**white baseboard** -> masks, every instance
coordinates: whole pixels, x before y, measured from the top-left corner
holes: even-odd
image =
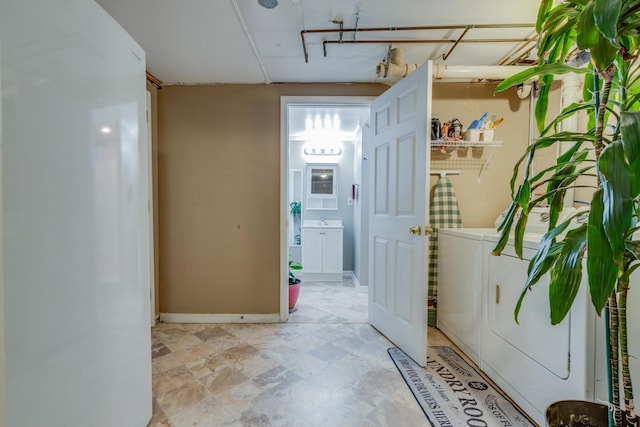
[[[312,281],[333,282],[338,282],[342,281],[343,273],[311,273],[308,272],[300,274],[303,281]]]
[[[267,314],[206,314],[184,313],[160,313],[160,321],[168,323],[279,323],[281,322],[279,313]]]
[[[353,271],[345,271],[344,274],[347,277],[351,278],[358,292],[368,292],[368,286],[365,286],[361,285],[354,273]]]

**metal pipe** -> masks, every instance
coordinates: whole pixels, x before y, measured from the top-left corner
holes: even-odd
[[[501,80],[511,76],[518,72],[531,68],[527,66],[485,66],[481,65],[469,66],[454,66],[442,64],[433,64],[432,75],[434,79],[441,79],[445,78],[456,79],[490,79]]]
[[[453,44],[462,43],[487,43],[510,42],[530,42],[536,40],[534,39],[508,38],[510,39],[470,39],[456,40],[448,39],[450,40],[436,39],[410,39],[388,40],[365,40],[351,41],[329,40],[323,41],[324,56],[327,57],[327,52],[326,45],[329,44],[349,45],[360,44],[432,44],[455,43]]]
[[[344,32],[393,31],[413,31],[426,30],[424,31],[435,30],[462,29],[468,28],[468,25],[434,25],[430,26],[417,26],[395,27],[375,27],[353,28],[327,29],[302,30],[303,33],[321,33]],[[473,25],[474,29],[485,29],[508,28],[534,28],[536,24],[527,24],[523,23],[521,24],[479,24]]]
[[[305,61],[305,63],[308,63],[308,54],[305,41],[304,32],[303,30],[301,33],[302,44]],[[325,55],[326,57],[326,54]]]
[[[146,75],[146,77],[147,81],[159,90],[162,89],[162,82],[150,73],[147,70]]]
[[[467,29],[470,25],[443,25],[421,26],[391,27],[387,27],[343,28],[341,24],[341,28],[333,29],[323,29],[301,30],[301,39],[303,46],[303,50],[306,64],[308,61],[308,53],[306,43],[305,34],[330,33],[340,33],[340,41],[332,41],[332,43],[345,43],[342,39],[342,35],[346,32],[385,32],[408,31],[422,31]],[[523,23],[521,24],[479,24],[473,25],[473,29],[488,29],[511,28],[534,28],[536,24],[529,24]],[[455,40],[448,40],[438,42],[447,43],[455,43]],[[505,39],[497,39],[497,41],[509,41]],[[524,41],[520,39],[516,39],[515,42]],[[413,43],[406,40],[405,43]],[[388,42],[394,43],[397,41],[389,41]],[[355,37],[352,43],[356,42]],[[364,41],[357,41],[358,44]],[[437,43],[436,40],[430,43]],[[487,42],[491,42],[489,38]],[[326,45],[324,50],[326,51]]]
[[[505,65],[510,62],[508,61],[522,51],[528,46],[530,42],[524,42],[522,45],[511,53],[506,55],[503,59],[498,62],[498,65]],[[535,45],[529,47],[523,54],[516,58],[515,62],[516,61],[524,56],[526,57],[531,51],[535,46]],[[534,40],[531,41],[535,41],[535,38]]]
[[[446,60],[462,40],[467,33],[474,26],[468,26],[463,32],[458,39],[450,49],[447,53],[442,55],[442,60]]]

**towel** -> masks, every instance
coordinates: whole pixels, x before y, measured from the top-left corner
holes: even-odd
[[[429,326],[437,326],[437,288],[438,246],[438,228],[462,228],[462,221],[454,189],[450,180],[442,175],[437,182],[434,191],[430,207],[430,224],[434,231],[429,240],[428,304],[428,322]]]

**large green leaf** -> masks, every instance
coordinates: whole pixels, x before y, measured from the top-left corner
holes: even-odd
[[[519,323],[518,317],[524,300],[528,292],[539,280],[542,276],[548,272],[562,250],[563,244],[555,242],[549,247],[543,262],[533,267],[533,259],[529,264],[529,272],[528,279],[522,290],[514,311],[514,320]]]
[[[536,32],[541,33],[544,22],[545,23],[547,16],[553,5],[553,0],[542,0],[538,10],[538,13],[536,25]]]
[[[615,59],[617,54],[618,48],[611,43],[608,39],[603,37],[599,37],[596,43],[590,50],[591,55],[591,59],[597,70],[601,71],[606,69]]]
[[[633,175],[632,180],[632,184],[631,197],[634,198],[638,197],[640,190],[640,111],[634,111],[632,112],[623,112],[621,115],[621,122],[622,144],[624,149],[624,153],[629,162],[630,168]]]
[[[586,244],[586,223],[568,232],[565,238],[563,247],[551,270],[549,289],[550,315],[552,325],[559,324],[567,315],[573,303],[578,292],[582,277],[582,260],[585,252]]]
[[[561,113],[549,123],[545,129],[539,134],[542,136],[546,136],[549,132],[553,130],[564,120],[571,117],[580,112],[585,110],[588,112],[594,108],[593,103],[589,102],[583,103],[573,103],[563,109]]]
[[[591,201],[588,225],[587,240],[587,244],[588,250],[586,262],[589,282],[589,288],[592,302],[598,314],[600,314],[613,290],[616,282],[618,269],[613,259],[610,245],[603,227],[603,215],[604,211],[603,198],[603,191],[601,187],[594,194]]]
[[[534,109],[537,128],[540,133],[544,128],[546,123],[546,116],[548,108],[549,96],[550,89],[553,82],[553,75],[542,75],[541,78],[541,85],[539,89],[538,98]]]
[[[519,207],[516,202],[512,202],[509,207],[506,214],[498,228],[498,231],[501,233],[497,243],[492,252],[493,255],[500,255],[505,246],[508,241],[510,232],[514,219],[516,215],[519,211]]]
[[[576,30],[577,30],[576,44],[580,50],[586,50],[590,49],[596,45],[600,34],[595,24],[595,20],[593,12],[594,10],[594,5],[592,1],[583,9],[577,22]]]
[[[541,240],[536,253],[529,263],[527,282],[526,282],[525,286],[530,286],[536,283],[540,278],[543,272],[546,272],[549,268],[548,260],[552,253],[552,248],[556,247],[556,238],[568,228],[568,223],[564,222],[546,233]]]
[[[611,247],[613,258],[617,264],[621,265],[623,261],[625,233],[631,226],[632,215],[631,194],[631,187],[632,173],[626,161],[621,141],[617,141],[608,145],[602,152],[598,161],[599,173],[603,191],[603,226]]]
[[[622,0],[594,0],[593,5],[594,3],[593,11],[595,19],[595,24],[597,28],[602,34],[613,46],[617,45],[617,35],[618,21],[620,14],[622,4]]]
[[[521,260],[523,257],[523,250],[524,234],[526,226],[528,219],[528,211],[522,211],[522,212],[514,229],[514,249],[517,255]]]
[[[583,74],[591,71],[587,68],[582,68],[572,67],[568,65],[555,63],[545,64],[536,66],[519,72],[509,77],[496,86],[495,92],[498,93],[517,85],[526,82],[534,77],[547,74],[552,74],[559,75],[573,72]]]
[[[558,157],[557,162],[563,165],[552,176],[548,178],[547,193],[551,195],[549,202],[551,206],[551,212],[550,228],[554,227],[559,214],[563,207],[563,200],[566,192],[566,188],[578,178],[574,173],[577,165],[586,159],[588,152],[581,152],[576,157],[576,153],[583,141],[578,141],[578,143],[574,144],[568,151]]]
[[[531,186],[528,180],[525,180],[521,185],[517,195],[516,200],[523,211],[528,212],[529,206],[529,202],[531,195]]]

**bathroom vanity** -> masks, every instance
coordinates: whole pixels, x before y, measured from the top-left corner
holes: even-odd
[[[334,281],[341,281],[343,270],[343,226],[341,220],[305,220],[302,226],[302,267],[303,265],[302,275],[305,280]]]

